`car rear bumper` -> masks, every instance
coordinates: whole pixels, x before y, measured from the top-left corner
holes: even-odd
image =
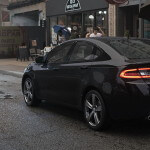
[[[109,108],[110,116],[115,119],[125,119],[123,118],[129,119],[133,118],[146,117],[149,115],[150,115],[150,84],[147,84],[143,81],[131,81],[133,82],[128,82],[123,85],[121,85],[118,87],[114,89],[113,94],[110,99]],[[123,87],[119,87],[121,86]]]

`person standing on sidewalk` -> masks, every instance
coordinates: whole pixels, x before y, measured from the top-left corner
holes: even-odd
[[[105,35],[101,28],[99,27],[95,27],[92,34],[91,33],[89,37],[101,37]]]
[[[93,33],[93,29],[88,29],[88,31],[85,36],[87,38],[89,38],[92,33]]]

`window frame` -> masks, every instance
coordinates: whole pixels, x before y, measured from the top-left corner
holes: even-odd
[[[76,63],[91,62],[106,61],[107,61],[112,59],[110,55],[107,53],[100,47],[93,43],[89,41],[76,41],[76,45],[75,43],[74,47],[70,53],[68,60],[68,63]],[[103,55],[109,56],[108,57],[109,59],[104,60],[100,60],[100,58],[99,57],[95,59],[91,60],[87,60],[75,61],[70,61],[70,59],[72,55],[76,48],[76,46],[79,42],[84,43],[86,43],[86,46],[88,44],[92,46],[98,48],[96,49],[103,53]],[[95,54],[96,52],[93,48],[93,52],[91,53]]]
[[[94,53],[96,56],[95,52],[96,54],[96,51],[98,51],[102,52],[102,55],[99,57],[93,60],[93,62],[102,61],[107,61],[112,59],[110,55],[105,52],[102,48],[92,43],[94,47],[98,48],[97,49]],[[103,59],[105,60],[102,59],[103,57],[104,56],[108,57],[108,59]]]
[[[65,64],[68,62],[68,57],[70,53],[70,51],[73,51],[70,49],[74,48],[75,42],[73,41],[71,42],[64,43],[60,45],[59,45],[53,49],[51,50],[53,51],[49,52],[46,58],[46,64],[62,64],[60,63]],[[64,48],[68,46],[68,45],[72,45],[71,46],[66,55],[65,58],[64,62],[54,62],[56,61],[52,62],[49,62],[49,59],[54,56],[60,51],[64,49]]]
[[[83,43],[87,44],[85,45],[90,44],[86,41],[76,41],[76,44],[71,52],[69,56],[68,63],[76,63],[87,62],[91,62],[91,60],[81,60],[77,61],[79,60],[75,61],[70,61],[71,57],[73,53],[76,49],[77,44],[80,44],[77,46],[81,46],[83,45],[78,43],[82,43],[85,44]],[[93,49],[93,51],[94,51],[94,50]]]

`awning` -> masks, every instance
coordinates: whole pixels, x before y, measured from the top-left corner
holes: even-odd
[[[139,17],[140,18],[146,19],[150,21],[150,0],[147,0],[145,4],[141,7]]]

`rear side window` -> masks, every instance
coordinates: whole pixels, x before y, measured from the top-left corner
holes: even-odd
[[[127,57],[129,59],[150,59],[150,40],[143,40],[137,39],[139,40],[129,39],[112,39],[114,40],[103,41],[105,42],[118,52],[120,54],[123,56]]]
[[[104,61],[112,59],[111,58],[109,55],[104,52],[104,50],[98,47],[94,46],[94,60],[97,61]]]
[[[93,46],[86,43],[78,42],[80,43],[76,43],[78,44],[76,45],[74,50],[72,54],[71,53],[70,61],[72,62],[76,61],[74,62],[84,61],[88,61],[93,60],[93,54],[94,50],[93,52]]]
[[[89,61],[104,61],[109,60],[111,59],[108,54],[105,53],[104,50],[98,47],[91,43],[87,42],[78,42],[72,54],[71,53],[70,62]]]

